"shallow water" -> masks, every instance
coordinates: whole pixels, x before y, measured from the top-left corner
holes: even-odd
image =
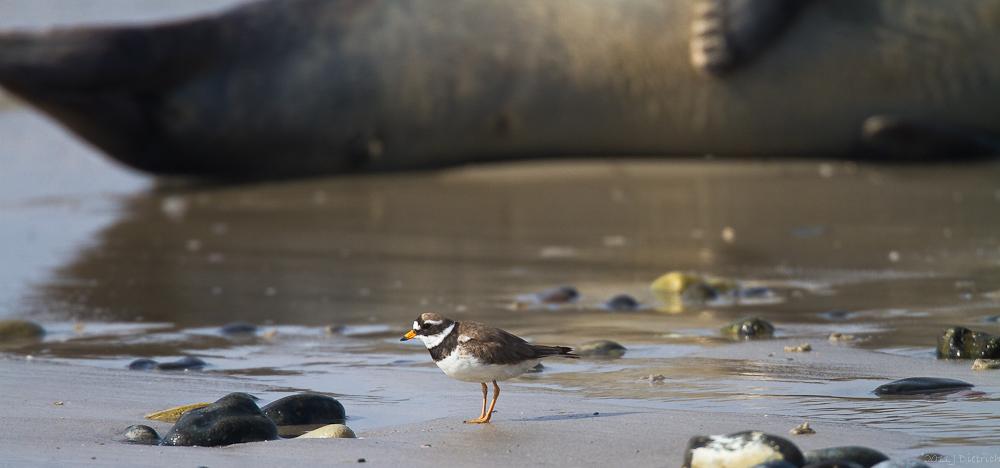
[[[211,363],[205,371],[268,384],[274,397],[293,391],[325,392],[345,398],[356,430],[438,417],[428,399],[465,398],[474,409],[478,390],[440,375],[421,345],[397,341],[418,313],[433,312],[495,324],[538,342],[573,345],[594,339],[613,339],[630,348],[621,360],[547,361],[546,371],[517,378],[515,385],[585,393],[588,397],[636,406],[793,415],[814,421],[837,420],[920,435],[929,442],[912,450],[954,451],[971,447],[1000,446],[996,375],[969,372],[970,363],[935,362],[932,351],[939,331],[954,324],[1000,334],[1000,322],[983,320],[1000,312],[1000,163],[886,165],[814,160],[589,160],[478,166],[429,172],[338,177],[259,184],[224,185],[158,180],[120,168],[15,100],[0,97],[0,254],[0,316],[30,318],[50,330],[44,343],[3,351],[8,357],[41,359],[119,369],[140,356],[166,361],[193,354]],[[650,282],[670,270],[698,271],[772,289],[774,299],[673,309],[650,293]],[[913,375],[940,375],[976,382],[980,395],[886,401],[870,393],[876,386],[901,377],[868,360],[913,366]],[[736,343],[715,332],[723,324],[746,315],[761,315],[779,327],[773,342]],[[559,285],[575,285],[583,297],[566,306],[523,303],[528,296]],[[29,2],[3,26],[56,24],[68,21],[39,13]],[[644,308],[632,313],[610,313],[601,304],[620,292],[638,297]],[[259,324],[258,334],[240,338],[222,336],[217,327],[236,320]],[[412,394],[393,385],[399,378],[427,380],[429,393]],[[852,333],[859,341],[835,345],[825,339],[831,332]],[[783,353],[783,345],[812,342],[815,353]],[[640,377],[659,374],[668,377],[663,383],[636,382]],[[847,311],[844,317],[825,315],[832,310]]]

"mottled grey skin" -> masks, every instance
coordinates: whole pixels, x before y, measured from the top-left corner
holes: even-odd
[[[721,35],[734,41],[715,67],[697,60],[699,18],[693,12],[716,0],[288,0],[252,4],[218,16],[169,25],[0,35],[0,85],[33,103],[120,161],[154,173],[263,177],[426,167],[479,161],[547,156],[731,154],[740,155],[855,155],[865,142],[883,154],[911,156],[928,133],[936,155],[994,153],[993,135],[1000,134],[1000,0],[810,0],[734,0],[737,10],[724,10]],[[758,25],[777,15],[781,27],[749,29],[739,21]],[[745,11],[765,11],[759,18]]]

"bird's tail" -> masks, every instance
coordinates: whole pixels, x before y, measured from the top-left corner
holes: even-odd
[[[569,347],[557,346],[532,345],[532,347],[535,352],[537,357],[540,358],[554,356],[561,356],[571,358],[579,358],[579,356],[572,353],[573,349]]]

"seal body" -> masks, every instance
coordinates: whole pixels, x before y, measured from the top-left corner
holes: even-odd
[[[550,156],[623,155],[850,155],[858,152],[866,119],[882,115],[975,131],[977,135],[1000,134],[1000,27],[1000,0],[814,0],[798,9],[794,20],[758,57],[723,76],[712,76],[692,67],[692,23],[697,0],[541,0],[509,1],[459,0],[273,0],[243,6],[220,15],[172,24],[0,34],[0,84],[47,112],[121,162],[155,173],[224,176],[288,176],[363,170],[404,169],[493,160]]]

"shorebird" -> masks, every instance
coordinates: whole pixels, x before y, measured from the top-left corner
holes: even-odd
[[[401,341],[417,338],[423,342],[434,361],[445,374],[457,380],[481,383],[483,392],[482,414],[476,419],[465,421],[465,423],[489,423],[500,392],[497,382],[519,376],[536,365],[543,358],[553,356],[577,357],[570,347],[537,345],[528,342],[502,329],[474,322],[457,321],[435,313],[424,313],[413,322],[413,329],[402,337]],[[492,382],[494,389],[492,401],[487,411],[488,388],[486,382]]]

